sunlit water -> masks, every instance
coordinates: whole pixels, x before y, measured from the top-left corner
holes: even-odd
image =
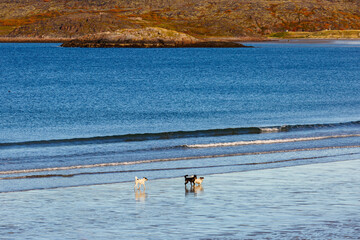
[[[189,173],[207,174],[244,171],[315,163],[359,159],[360,121],[360,47],[355,41],[314,43],[250,43],[256,48],[220,49],[94,49],[62,48],[57,44],[0,44],[2,56],[0,60],[0,192],[132,181],[135,175],[143,175],[152,179],[182,176]]]
[[[0,194],[1,214],[0,231],[1,239],[7,240],[18,239],[190,239],[359,239],[360,215],[358,210],[360,206],[359,176],[360,160],[326,163],[246,172],[205,176],[202,186],[185,187],[183,178],[152,180],[146,181],[146,190],[133,190],[133,182],[114,184],[5,193]]]
[[[59,44],[0,44],[0,190],[0,239],[283,239],[358,239],[360,230],[359,202],[360,110],[360,47],[355,40],[317,43],[250,43],[256,48],[234,49],[76,49],[59,48]],[[184,188],[183,177],[187,173],[206,177],[202,187]],[[133,191],[134,176],[149,178],[146,191]]]

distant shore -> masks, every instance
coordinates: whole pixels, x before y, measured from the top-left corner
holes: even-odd
[[[355,41],[360,40],[360,38],[355,39],[343,38],[336,38],[332,39],[326,38],[323,39],[319,38],[209,38],[209,40],[219,41],[223,40],[229,42],[263,42],[286,43],[327,43],[338,40],[349,41]],[[37,38],[6,38],[0,37],[0,43],[67,43],[75,39],[63,38],[53,38],[49,39]]]
[[[290,38],[280,38],[272,37],[268,38],[252,37],[209,37],[204,39],[205,41],[210,42],[263,42],[286,43],[329,43],[335,41],[359,41],[360,37],[358,38]],[[72,41],[76,38],[35,38],[13,37],[0,37],[0,43],[67,43]]]
[[[328,39],[339,40],[360,39],[360,30],[321,30],[323,31],[310,32],[300,31],[296,32],[292,31],[289,31],[274,33],[268,36],[271,40],[272,38],[277,39]]]
[[[60,43],[67,42],[73,39],[69,38],[32,38],[14,37],[0,37],[0,43]]]
[[[76,39],[77,38],[35,38],[31,37],[27,38],[21,37],[0,37],[0,43],[62,43],[69,42]],[[219,42],[223,41],[230,42],[257,42],[268,41],[270,40],[266,38],[252,37],[207,37],[209,38],[204,38],[205,41],[210,42]]]
[[[248,48],[252,46],[246,46],[238,42],[218,41],[211,41],[201,42],[189,43],[185,44],[172,42],[168,43],[160,42],[156,41],[152,42],[143,41],[126,43],[128,42],[109,42],[105,41],[101,42],[95,41],[86,42],[75,40],[73,41],[69,41],[62,44],[61,43],[61,47],[69,47],[92,48]]]
[[[344,41],[348,42],[355,41],[360,41],[360,37],[359,39],[310,39],[295,39],[289,38],[291,39],[270,39],[266,41],[262,41],[262,42],[281,43],[290,43],[315,44],[329,44],[333,43],[337,41]],[[254,41],[250,41],[248,42],[252,42]]]

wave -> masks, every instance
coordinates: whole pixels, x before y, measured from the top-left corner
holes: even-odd
[[[122,162],[102,163],[82,165],[69,166],[59,167],[39,168],[35,169],[28,169],[12,170],[0,171],[0,175],[18,174],[22,174],[40,172],[60,171],[69,170],[83,169],[90,168],[95,168],[110,167],[128,165],[132,165],[148,163],[161,162],[188,160],[201,159],[212,158],[231,157],[236,156],[259,155],[267,154],[284,153],[290,152],[311,151],[315,151],[333,149],[356,148],[360,148],[360,145],[352,145],[348,146],[335,146],[323,147],[305,148],[278,150],[267,151],[255,152],[235,153],[223,154],[210,155],[194,156],[185,157],[169,158],[153,159],[128,162]]]
[[[84,138],[59,139],[17,142],[8,142],[0,143],[0,148],[23,146],[43,146],[76,145],[99,144],[112,143],[129,142],[142,141],[161,140],[185,138],[213,137],[222,136],[269,133],[274,132],[284,132],[304,130],[310,129],[329,128],[335,127],[360,125],[360,121],[354,121],[350,122],[338,123],[314,124],[294,125],[271,126],[259,127],[248,127],[234,128],[216,129],[185,131],[162,132],[158,133],[143,133],[107,136],[100,136]]]
[[[290,162],[305,160],[325,158],[332,157],[355,155],[360,154],[359,152],[352,153],[336,154],[330,155],[316,156],[310,157],[294,158],[281,160],[277,160],[262,162],[256,162],[225,164],[212,165],[200,166],[183,167],[167,168],[157,168],[130,170],[124,170],[106,171],[88,172],[84,172],[69,174],[46,174],[28,175],[20,176],[0,177],[1,180],[23,179],[32,178],[42,178],[61,177],[68,178],[81,175],[109,174],[118,173],[142,172],[155,171],[183,170],[189,169],[212,168],[224,167],[235,166],[260,165],[273,164],[279,163]]]
[[[95,155],[99,155],[104,156],[120,154],[128,154],[144,152],[144,153],[148,152],[163,151],[188,148],[192,149],[201,148],[210,148],[233,147],[238,146],[261,145],[272,144],[291,143],[305,141],[313,141],[331,139],[343,138],[360,137],[360,134],[348,134],[346,135],[332,135],[313,137],[291,138],[274,139],[252,140],[246,141],[224,142],[211,143],[197,144],[190,144],[169,146],[159,147],[143,148],[131,149],[115,149],[104,151],[89,152],[62,154],[58,156],[50,155],[36,156],[36,160],[47,160],[51,161],[55,157],[67,158],[84,157],[91,157]],[[12,157],[11,160],[14,161],[24,161],[24,157]],[[9,158],[1,158],[0,156],[0,160],[6,162]]]
[[[351,134],[347,135],[341,135],[327,136],[311,137],[297,138],[277,139],[261,140],[245,141],[227,142],[219,143],[201,144],[183,145],[183,147],[190,148],[203,148],[224,147],[238,146],[245,145],[253,145],[268,144],[287,143],[294,142],[307,141],[322,140],[336,138],[358,137],[360,137],[360,134]]]

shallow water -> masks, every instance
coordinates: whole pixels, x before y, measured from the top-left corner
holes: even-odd
[[[0,235],[4,240],[21,239],[103,239],[115,238],[120,239],[326,239],[359,239],[360,215],[358,210],[360,206],[359,176],[360,160],[327,163],[253,171],[205,176],[203,186],[192,190],[189,186],[184,188],[183,178],[177,178],[150,180],[146,183],[146,191],[133,191],[133,182],[113,184],[6,193],[0,193]]]

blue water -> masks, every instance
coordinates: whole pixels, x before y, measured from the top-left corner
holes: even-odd
[[[343,41],[339,42],[316,44],[295,44],[251,43],[255,48],[209,49],[102,49],[62,48],[57,44],[0,44],[0,168],[0,192],[125,181],[130,181],[138,171],[155,178],[180,176],[185,173],[196,172],[206,174],[285,166],[323,161],[349,160],[360,156],[360,43]],[[248,143],[222,147],[221,143],[240,142]],[[193,147],[193,145],[210,143],[216,146]],[[264,162],[260,165],[250,165],[259,160]],[[275,164],[280,158],[285,161]]]

